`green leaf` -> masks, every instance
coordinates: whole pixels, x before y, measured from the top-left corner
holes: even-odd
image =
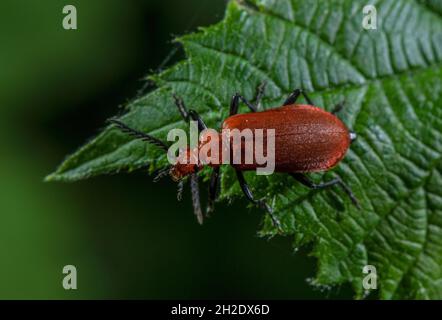
[[[362,210],[355,209],[341,190],[310,191],[283,174],[275,174],[270,177],[257,177],[252,173],[246,175],[258,196],[265,196],[271,201],[287,235],[293,235],[295,247],[309,243],[313,245],[312,255],[318,259],[318,272],[312,284],[329,286],[350,282],[359,298],[365,295],[361,280],[367,275],[362,272],[364,265],[374,265],[377,269],[380,298],[442,298],[442,50],[442,2],[437,0],[363,0],[254,0],[246,5],[243,1],[230,2],[225,19],[216,25],[178,39],[183,45],[188,58],[159,75],[151,76],[159,88],[129,104],[122,120],[129,125],[163,139],[171,128],[185,126],[170,97],[173,91],[201,114],[210,126],[218,128],[227,115],[230,96],[238,91],[250,99],[254,97],[256,87],[265,80],[268,84],[264,108],[278,106],[293,89],[301,87],[309,91],[316,104],[329,110],[337,103],[345,99],[347,104],[340,116],[347,125],[358,133],[359,139],[353,144],[344,161],[331,173],[313,175],[314,180],[328,179],[337,174],[351,187],[362,203]],[[149,163],[153,169],[163,166],[166,160],[159,150],[145,143],[133,140],[109,126],[101,134],[68,158],[47,180],[54,181],[73,181],[101,174],[135,170]],[[221,199],[242,195],[232,170],[223,168]],[[363,7],[371,3],[377,7],[377,30],[362,29]],[[261,234],[274,236],[275,232],[267,216]]]

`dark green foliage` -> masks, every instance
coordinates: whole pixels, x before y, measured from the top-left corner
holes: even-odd
[[[126,113],[121,119],[130,126],[164,139],[169,129],[184,126],[171,98],[172,91],[183,97],[188,105],[200,112],[210,126],[217,128],[227,113],[230,96],[238,91],[250,99],[254,96],[256,87],[263,81],[269,83],[264,107],[278,106],[293,88],[301,87],[309,91],[316,104],[329,110],[338,102],[346,99],[347,105],[339,117],[360,136],[345,159],[333,173],[312,175],[316,179],[330,179],[333,174],[338,175],[350,185],[362,204],[362,210],[355,209],[342,191],[335,189],[323,192],[309,191],[285,175],[275,174],[268,178],[247,174],[250,183],[259,196],[266,196],[273,205],[287,235],[294,235],[296,247],[313,242],[313,255],[318,258],[319,268],[314,283],[320,285],[333,285],[351,281],[358,297],[363,296],[362,282],[364,265],[371,264],[377,267],[381,298],[442,298],[442,107],[442,7],[440,1],[396,0],[368,1],[342,0],[255,0],[246,6],[239,1],[230,3],[224,20],[219,24],[179,39],[186,51],[187,59],[159,75],[152,75],[159,88],[129,104]],[[73,181],[101,174],[135,170],[149,163],[157,169],[166,163],[161,151],[145,143],[133,140],[110,127],[66,160],[47,180],[54,181]],[[233,170],[224,168],[222,183],[222,200],[241,195]],[[362,7],[373,2],[378,10],[378,30],[362,29]],[[267,216],[261,234],[272,236],[275,232]]]

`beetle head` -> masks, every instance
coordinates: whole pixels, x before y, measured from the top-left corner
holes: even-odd
[[[198,159],[198,149],[192,150],[190,148],[180,151],[176,164],[171,167],[169,173],[172,179],[177,182],[190,175],[193,173],[195,173],[202,167]]]
[[[173,181],[178,182],[182,180],[184,178],[194,173],[198,170],[198,166],[195,164],[183,164],[177,163],[176,165],[172,166],[172,167],[169,172],[170,176],[171,177]]]

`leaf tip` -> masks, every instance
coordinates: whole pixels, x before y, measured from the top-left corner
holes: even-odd
[[[43,182],[52,182],[59,181],[60,179],[59,174],[58,176],[57,172],[54,172],[49,174],[43,178]]]

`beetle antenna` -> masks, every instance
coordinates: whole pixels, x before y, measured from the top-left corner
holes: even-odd
[[[355,207],[360,210],[361,208],[360,204],[358,200],[355,195],[354,195],[352,191],[343,181],[339,179],[340,180],[339,184],[343,190],[348,196],[352,202]]]
[[[116,119],[110,119],[107,121],[113,124],[117,127],[123,132],[137,139],[148,142],[159,147],[167,152],[168,150],[168,146],[162,141],[152,136],[137,130],[131,128],[122,122]]]

